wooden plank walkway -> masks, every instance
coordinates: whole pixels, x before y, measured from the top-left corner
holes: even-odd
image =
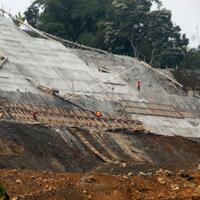
[[[19,122],[35,123],[36,122],[44,124],[51,126],[71,126],[99,128],[102,130],[113,130],[122,128],[123,129],[127,129],[134,132],[145,131],[142,122],[135,120],[128,120],[115,118],[111,116],[107,117],[97,117],[92,113],[88,111],[82,111],[78,110],[68,111],[63,108],[59,107],[42,105],[41,106],[20,104],[9,102],[0,102],[0,106],[1,120],[15,120]]]

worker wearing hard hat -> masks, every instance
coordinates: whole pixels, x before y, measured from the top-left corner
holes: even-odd
[[[139,80],[137,80],[136,84],[138,92],[140,92],[141,86],[141,81]]]
[[[96,111],[95,115],[96,113],[96,117],[102,117],[102,113],[100,111]]]

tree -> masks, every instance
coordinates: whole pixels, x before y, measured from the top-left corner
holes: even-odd
[[[29,23],[41,30],[69,40],[76,41],[92,47],[104,49],[113,53],[126,54],[143,59],[154,66],[169,67],[175,67],[181,64],[187,51],[188,40],[186,35],[182,35],[180,27],[173,24],[172,21],[172,15],[170,11],[162,8],[162,3],[158,0],[72,0],[35,0],[27,10],[25,15]],[[152,5],[157,5],[157,9],[152,9]]]
[[[152,5],[152,2],[148,0],[114,0],[112,3],[112,8],[108,15],[108,19],[109,21],[106,25],[105,46],[113,51],[117,53],[123,53],[121,52],[128,53],[133,52],[132,55],[136,57],[137,57],[138,53],[138,43],[144,38],[145,34],[145,23],[147,15],[146,14],[151,11],[150,10]]]
[[[153,11],[148,14],[147,30],[148,30],[146,37],[150,46],[151,52],[150,50],[150,55],[148,55],[150,58],[150,64],[151,64],[155,61],[159,63],[161,67],[166,67],[164,66],[172,67],[176,67],[176,65],[179,65],[184,58],[184,53],[186,50],[189,41],[188,40],[185,34],[181,35],[180,31],[181,31],[180,27],[173,24],[171,18],[172,16],[170,11],[165,9],[161,9],[159,10]]]
[[[35,0],[25,13],[27,17],[30,17],[28,21],[32,24],[31,20],[36,24],[37,28],[49,33],[68,39],[75,41],[78,41],[87,45],[101,48],[103,43],[104,37],[104,31],[105,17],[108,8],[110,4],[111,0],[50,0]],[[42,10],[41,11],[38,18],[38,10]],[[35,23],[35,19],[37,20],[37,23]]]
[[[34,27],[36,27],[38,22],[39,16],[39,8],[37,2],[35,2],[30,5],[32,6],[29,6],[27,10],[24,14],[29,24],[30,24]]]
[[[160,9],[160,1],[138,0],[114,0],[112,4],[112,9],[109,15],[108,22],[106,27],[105,46],[110,50],[116,53],[126,53],[135,57],[141,57],[141,55],[147,57],[146,62],[147,60],[150,64],[157,63],[163,67],[167,66],[170,67],[174,67],[180,64],[184,57],[184,51],[188,44],[188,40],[185,35],[181,36],[181,30],[179,26],[175,26],[172,22],[171,17],[171,11],[164,9]],[[151,10],[154,1],[157,4],[160,10]]]
[[[183,69],[196,70],[200,70],[200,48],[196,48],[196,49],[193,48],[186,52],[186,55],[181,65],[182,70]]]
[[[24,22],[26,17],[22,14],[20,13],[22,12],[17,12],[19,13],[15,16],[16,20],[14,21],[17,26],[20,26],[22,21],[23,22]],[[21,22],[20,23],[20,21],[21,21]]]

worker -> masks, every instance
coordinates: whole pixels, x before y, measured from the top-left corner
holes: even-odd
[[[97,117],[101,117],[102,115],[102,113],[98,111],[96,111],[96,115]]]
[[[37,121],[37,111],[34,111],[32,115],[34,120]]]
[[[140,92],[141,86],[141,81],[139,79],[136,84],[138,92]]]

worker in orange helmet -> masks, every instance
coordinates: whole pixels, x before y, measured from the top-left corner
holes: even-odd
[[[95,113],[97,117],[101,117],[102,115],[103,114],[99,111],[95,111],[97,112]]]
[[[136,84],[138,92],[140,92],[141,86],[141,81],[139,80],[137,80]]]

